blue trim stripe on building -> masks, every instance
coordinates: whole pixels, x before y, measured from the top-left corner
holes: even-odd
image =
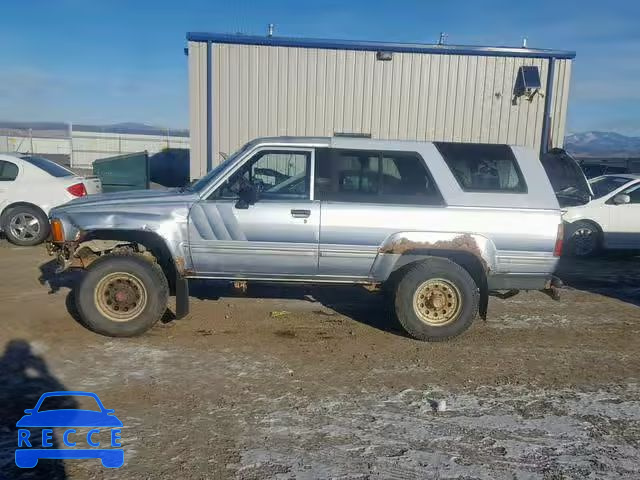
[[[547,152],[549,148],[549,143],[551,132],[551,123],[552,119],[551,114],[551,110],[554,92],[553,89],[554,83],[555,59],[552,57],[549,61],[547,75],[547,83],[545,95],[544,113],[542,129],[541,148],[541,155]]]
[[[413,53],[488,56],[538,58],[574,59],[577,54],[573,51],[569,51],[507,47],[464,46],[452,45],[435,45],[410,43],[342,40],[304,38],[255,36],[251,35],[190,32],[186,34],[188,41],[215,43],[308,48],[345,50],[368,51],[386,51],[404,53]]]

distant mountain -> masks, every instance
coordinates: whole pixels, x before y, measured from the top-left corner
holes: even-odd
[[[640,157],[640,137],[632,137],[612,132],[591,131],[589,132],[571,134],[565,137],[565,149],[575,156],[603,157]]]
[[[77,131],[141,134],[156,135],[189,136],[189,129],[173,129],[156,126],[143,123],[128,122],[103,125],[73,124],[73,129]],[[38,135],[42,132],[47,132],[46,136],[67,136],[69,127],[68,123],[58,122],[26,122],[0,121],[0,130],[10,131],[14,134],[24,133],[25,131],[32,130],[34,135]]]
[[[73,129],[77,131],[104,132],[130,134],[166,135],[179,136],[185,137],[189,136],[189,131],[186,129],[175,129],[165,128],[143,123],[129,122],[124,122],[107,125],[94,125],[74,124]]]

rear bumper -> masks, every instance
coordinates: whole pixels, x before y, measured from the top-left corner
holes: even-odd
[[[502,273],[500,274],[492,274],[487,277],[488,287],[489,290],[543,290],[547,288],[554,277],[550,274],[532,274],[510,273]]]

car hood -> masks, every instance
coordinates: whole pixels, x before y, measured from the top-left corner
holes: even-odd
[[[187,191],[182,191],[178,189],[172,189],[170,190],[134,190],[92,195],[87,196],[75,199],[55,209],[57,211],[68,211],[81,210],[87,207],[100,206],[145,204],[166,203],[181,203],[198,198],[195,193]]]
[[[88,410],[70,409],[60,409],[40,412],[23,416],[16,424],[17,427],[115,427],[119,427],[123,426],[122,422],[115,416],[101,412]]]

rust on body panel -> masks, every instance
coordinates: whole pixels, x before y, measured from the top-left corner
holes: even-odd
[[[466,251],[475,255],[482,263],[485,270],[489,270],[489,266],[484,258],[476,240],[469,234],[462,234],[450,240],[439,240],[435,242],[425,242],[413,241],[403,237],[393,242],[389,245],[381,247],[379,253],[398,254],[404,254],[416,250],[426,249],[431,250],[451,250]]]

